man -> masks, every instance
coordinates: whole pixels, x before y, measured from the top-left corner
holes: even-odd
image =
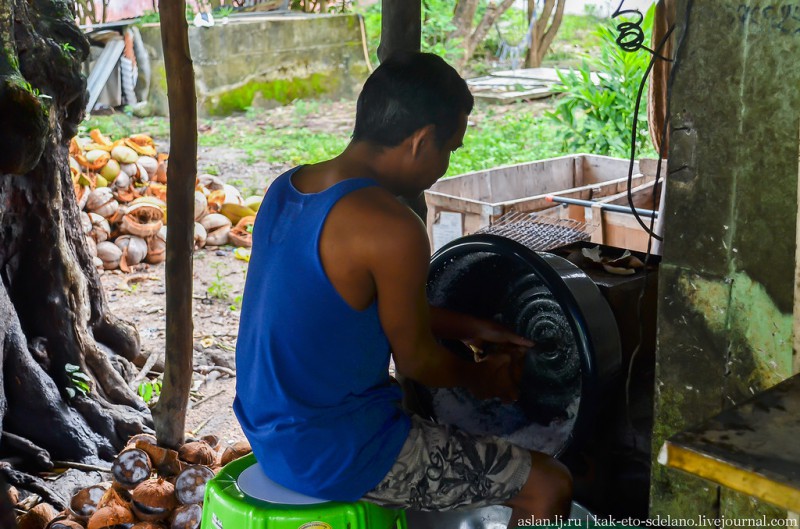
[[[516,520],[568,514],[572,483],[568,471],[550,456],[526,451],[497,438],[479,438],[407,415],[400,407],[401,391],[387,374],[391,354],[399,373],[430,387],[465,387],[481,398],[498,397],[508,401],[516,399],[520,375],[513,354],[534,344],[494,323],[428,306],[425,289],[430,249],[424,225],[396,196],[414,197],[446,173],[451,153],[461,146],[474,101],[463,79],[439,57],[420,53],[392,57],[375,70],[359,95],[353,140],[341,155],[331,160],[290,170],[273,182],[261,207],[253,232],[254,245],[245,288],[237,350],[237,393],[234,410],[267,476],[290,489],[327,500],[352,501],[362,498],[384,505],[422,510],[444,510],[462,506],[511,505]],[[437,338],[459,339],[478,348],[490,343],[497,352],[480,363],[464,361],[437,343]]]

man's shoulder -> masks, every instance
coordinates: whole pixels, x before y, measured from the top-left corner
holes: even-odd
[[[424,224],[415,213],[387,190],[377,186],[370,186],[348,194],[341,200],[333,219],[335,237],[343,241],[349,241],[349,245],[358,249],[360,254],[369,259],[378,256],[382,258],[396,254],[407,255],[411,252],[429,253],[430,249]]]
[[[388,228],[404,231],[410,229],[416,231],[422,227],[421,221],[414,212],[388,191],[380,186],[368,186],[348,195],[342,199],[342,213],[346,213],[355,226],[359,226],[366,231],[375,231],[384,232]]]

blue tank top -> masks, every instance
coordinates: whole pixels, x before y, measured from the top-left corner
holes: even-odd
[[[281,175],[270,187],[259,209],[253,232],[253,247],[244,291],[236,353],[237,378],[234,411],[258,461],[271,479],[296,492],[329,500],[354,501],[376,486],[390,470],[408,435],[410,421],[400,407],[401,391],[388,374],[390,347],[379,320],[376,302],[359,312],[345,302],[326,275],[318,251],[321,231],[330,209],[346,194],[376,184],[372,179],[358,178],[345,180],[319,193],[303,194],[290,181],[297,168]]]

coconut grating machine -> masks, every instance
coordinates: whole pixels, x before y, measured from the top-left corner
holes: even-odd
[[[557,456],[573,473],[575,487],[573,516],[647,517],[654,374],[657,258],[585,242],[587,225],[528,214],[515,214],[474,235],[459,238],[440,249],[431,259],[427,289],[430,304],[501,322],[537,344],[525,356],[519,402],[505,405],[498,400],[478,400],[461,388],[427,388],[411,381],[403,381],[408,409],[434,421],[455,425],[471,433],[498,435],[524,447]],[[511,510],[503,506],[446,513],[409,513],[410,528],[493,529],[506,526]],[[471,359],[473,353],[459,342],[442,344]]]

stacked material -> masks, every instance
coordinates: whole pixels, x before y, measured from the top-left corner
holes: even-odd
[[[199,529],[206,483],[226,464],[251,452],[246,441],[224,446],[215,435],[207,436],[200,440],[187,442],[177,451],[158,447],[154,436],[141,433],[131,438],[115,460],[111,469],[111,480],[74,491],[68,509],[58,513],[50,504],[40,503],[17,518],[20,529],[108,529],[124,527],[134,529]],[[11,490],[12,499],[16,504],[19,499],[16,490]]]
[[[81,221],[89,250],[97,266],[107,270],[119,269],[126,272],[134,265],[144,262],[156,264],[165,260],[167,212],[166,208],[168,155],[157,152],[153,138],[143,134],[137,134],[115,141],[103,135],[99,129],[93,129],[89,138],[76,137],[71,141],[69,161],[73,184],[81,213]],[[244,199],[239,191],[213,175],[200,175],[196,180],[194,218],[195,222],[194,237],[197,250],[207,245],[219,246],[227,244],[248,248],[252,243],[252,227],[263,197],[253,196]]]

